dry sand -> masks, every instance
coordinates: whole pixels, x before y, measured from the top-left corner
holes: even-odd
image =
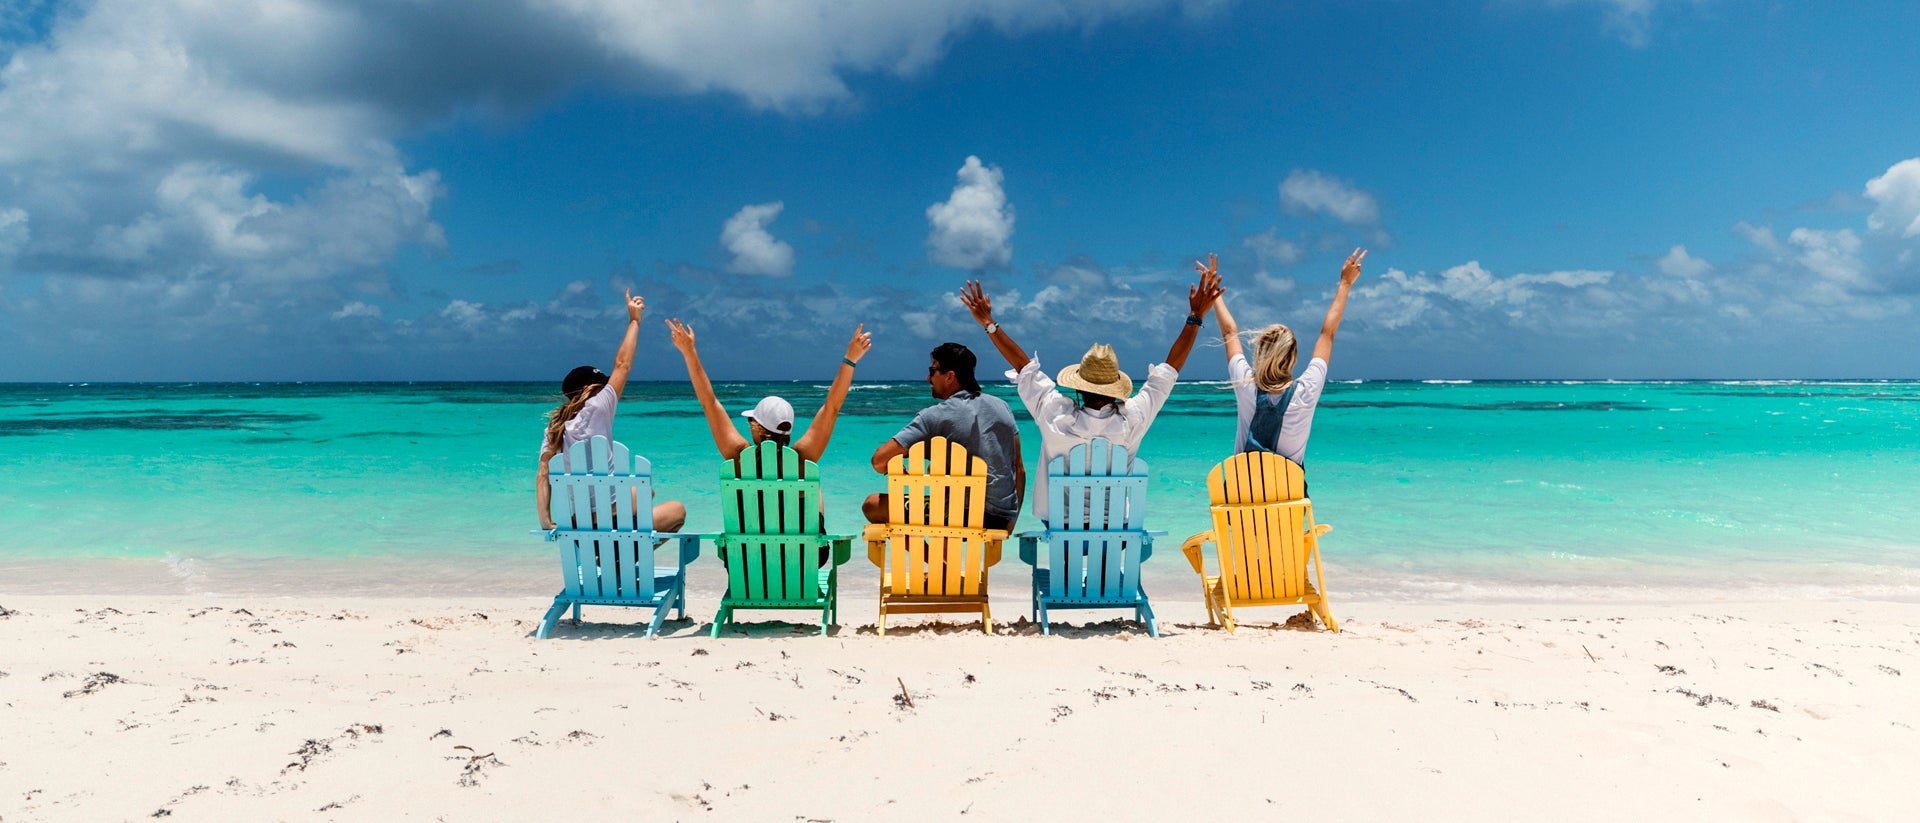
[[[1885,603],[1418,605],[1334,602],[1344,633],[1250,626],[1231,636],[1206,626],[1198,603],[1161,598],[1164,638],[1152,640],[1124,621],[1084,625],[1044,638],[1018,619],[993,638],[951,624],[872,635],[872,597],[849,592],[842,602],[847,625],[824,639],[776,622],[712,641],[703,621],[670,621],[666,637],[642,639],[640,611],[589,607],[584,625],[563,624],[548,642],[530,637],[545,599],[383,599],[5,595],[0,606],[0,820],[518,820],[616,813],[621,819],[815,821],[938,819],[1556,819],[1913,820],[1920,814],[1920,605]],[[710,617],[712,600],[695,598],[696,617]]]

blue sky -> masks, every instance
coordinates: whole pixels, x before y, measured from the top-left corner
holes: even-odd
[[[1007,328],[1054,369],[1104,340],[1138,373],[1178,331],[1193,257],[1215,250],[1242,325],[1287,322],[1312,337],[1346,251],[1372,248],[1333,362],[1345,378],[1920,377],[1920,88],[1913,84],[1920,5],[1644,0],[1307,3],[1135,0],[969,0],[632,4],[603,0],[203,3],[180,0],[15,1],[0,9],[0,376],[3,380],[556,379],[577,362],[607,363],[621,330],[619,294],[630,287],[649,298],[638,375],[684,377],[660,319],[690,319],[716,377],[825,379],[856,322],[876,333],[866,379],[917,375],[930,346],[948,338],[989,349],[952,295],[965,278],[982,277]],[[1217,347],[1197,352],[1189,376],[1222,377]]]

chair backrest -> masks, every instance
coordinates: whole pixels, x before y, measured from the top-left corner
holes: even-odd
[[[1254,601],[1297,597],[1305,593],[1308,575],[1306,534],[1312,525],[1311,503],[1305,496],[1304,472],[1299,465],[1277,455],[1261,452],[1239,453],[1214,467],[1207,476],[1215,541],[1219,551],[1223,582],[1234,601]]]
[[[1048,539],[1049,597],[1058,600],[1131,600],[1139,594],[1140,563],[1146,558],[1144,524],[1148,467],[1145,461],[1133,459],[1125,448],[1099,437],[1051,460],[1048,467]]]
[[[889,511],[884,575],[889,575],[894,594],[931,595],[977,595],[983,593],[985,570],[990,564],[984,523],[988,469],[985,461],[942,436],[912,445],[906,454],[890,458],[887,476]]]
[[[552,488],[550,513],[557,525],[566,594],[577,597],[605,599],[650,599],[654,591],[650,461],[630,454],[625,445],[597,436],[577,443],[548,462],[548,480]]]
[[[819,549],[826,544],[821,508],[821,483],[817,463],[803,460],[796,451],[768,440],[742,451],[736,459],[723,461],[720,470],[724,532],[715,542],[728,571],[730,594],[733,598],[758,601],[815,601],[821,594],[817,570]]]

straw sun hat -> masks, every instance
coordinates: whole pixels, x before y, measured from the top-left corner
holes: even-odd
[[[1119,369],[1116,356],[1112,347],[1105,344],[1097,344],[1090,348],[1078,364],[1069,366],[1061,370],[1056,380],[1057,385],[1099,395],[1124,399],[1132,394],[1132,384],[1130,378]]]

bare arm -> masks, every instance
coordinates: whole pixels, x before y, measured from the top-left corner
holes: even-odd
[[[539,521],[543,530],[550,530],[557,527],[551,517],[551,485],[548,478],[548,462],[557,452],[543,450],[539,463],[536,481],[536,496]]]
[[[970,281],[961,289],[961,300],[976,321],[984,328],[994,325],[989,337],[998,351],[1015,371],[1022,370],[1029,360],[1023,349],[1015,343],[1004,329],[994,324],[991,312],[990,297],[986,295],[978,281]]]
[[[1225,353],[1229,362],[1243,354],[1243,348],[1239,336],[1239,331],[1223,296],[1216,298],[1213,308],[1226,349]]]
[[[617,351],[613,370],[609,376],[607,387],[618,396],[623,393],[634,359],[640,322],[644,311],[644,297],[633,296],[628,290],[626,299],[629,321],[621,345]]]
[[[1340,275],[1340,281],[1313,351],[1313,357],[1325,361],[1329,359],[1335,335],[1342,320],[1350,289],[1361,273],[1361,265],[1368,252],[1363,249],[1357,249],[1347,258]]]
[[[1013,464],[1014,480],[1016,488],[1016,501],[1014,509],[1014,520],[1018,518],[1018,513],[1022,510],[1027,489],[1027,479],[1023,455],[1020,449],[1018,433],[1016,429],[1013,439]]]
[[[893,457],[906,454],[908,450],[890,437],[876,449],[871,458],[871,466],[877,473],[886,474],[889,462]]]
[[[1165,362],[1176,371],[1181,371],[1200,330],[1200,325],[1190,320],[1195,318],[1202,318],[1223,292],[1217,273],[1217,255],[1209,254],[1209,262],[1203,267],[1196,261],[1196,267],[1201,274],[1200,281],[1189,290],[1190,322],[1184,323],[1169,351]]]
[[[823,405],[810,423],[806,432],[792,447],[803,459],[817,461],[828,445],[840,410],[849,391],[856,364],[871,348],[871,335],[864,332],[864,324],[860,324],[854,333]]]
[[[666,321],[671,331],[673,344],[683,355],[692,385],[701,405],[716,447],[725,459],[734,459],[751,444],[738,431],[718,401],[698,356],[694,332],[689,325],[682,324],[676,318]]]

